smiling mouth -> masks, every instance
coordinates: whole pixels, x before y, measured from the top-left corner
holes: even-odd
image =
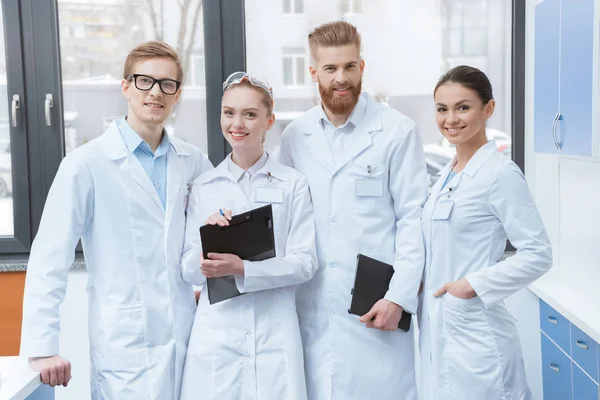
[[[245,137],[249,135],[248,133],[238,132],[229,132],[231,136],[235,139],[240,139]]]
[[[343,88],[336,88],[332,89],[336,92],[339,92],[344,93],[349,91],[350,87],[347,87]]]
[[[155,109],[165,108],[164,107],[162,104],[149,102],[148,103],[144,103],[145,105],[145,106]]]
[[[445,128],[448,133],[452,135],[454,135],[458,133],[464,129],[464,127],[457,127],[453,128]]]

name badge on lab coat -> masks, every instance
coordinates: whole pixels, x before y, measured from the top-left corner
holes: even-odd
[[[383,184],[382,180],[378,179],[357,179],[356,182],[355,192],[357,197],[379,197],[383,196]]]
[[[282,203],[283,197],[283,189],[279,188],[260,187],[256,189],[255,201],[259,202],[270,203]]]
[[[434,207],[431,219],[434,220],[445,220],[449,219],[452,210],[454,205],[454,202],[452,198],[444,198],[434,205]]]

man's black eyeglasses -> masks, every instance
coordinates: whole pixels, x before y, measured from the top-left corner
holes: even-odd
[[[161,90],[164,94],[170,95],[174,95],[180,87],[181,82],[176,80],[170,79],[156,79],[146,75],[138,74],[131,74],[127,77],[127,81],[130,81],[133,77],[135,86],[138,90],[145,91],[149,91],[153,88],[156,83],[158,83]]]

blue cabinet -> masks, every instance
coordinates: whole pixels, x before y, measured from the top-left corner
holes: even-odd
[[[560,153],[567,155],[591,156],[593,145],[592,119],[594,31],[594,0],[544,0],[535,7],[535,33],[534,106],[534,151],[545,153],[558,153],[557,144],[561,148]]]
[[[543,400],[600,400],[598,369],[599,347],[597,343],[549,305],[540,300],[540,319],[542,360]]]
[[[567,400],[572,398],[571,361],[567,355],[563,352],[544,334],[542,334],[542,366],[543,386],[544,400]]]
[[[573,400],[598,400],[599,397],[598,386],[581,368],[574,363],[572,367],[573,371]]]

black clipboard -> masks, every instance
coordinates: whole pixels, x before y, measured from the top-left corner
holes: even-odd
[[[357,265],[354,286],[351,292],[352,296],[351,303],[348,313],[359,316],[361,316],[369,312],[376,302],[383,298],[389,289],[389,284],[392,278],[394,271],[393,267],[388,264],[358,253],[357,260]],[[397,328],[407,333],[409,331],[411,322],[411,314],[403,311]]]
[[[229,226],[207,225],[200,227],[200,233],[204,259],[208,253],[228,253],[238,255],[242,260],[259,261],[275,257],[275,243],[274,238],[272,208],[270,204],[232,217],[229,222]],[[234,275],[216,278],[207,278],[207,286],[209,303],[214,304],[241,295],[236,286]]]

